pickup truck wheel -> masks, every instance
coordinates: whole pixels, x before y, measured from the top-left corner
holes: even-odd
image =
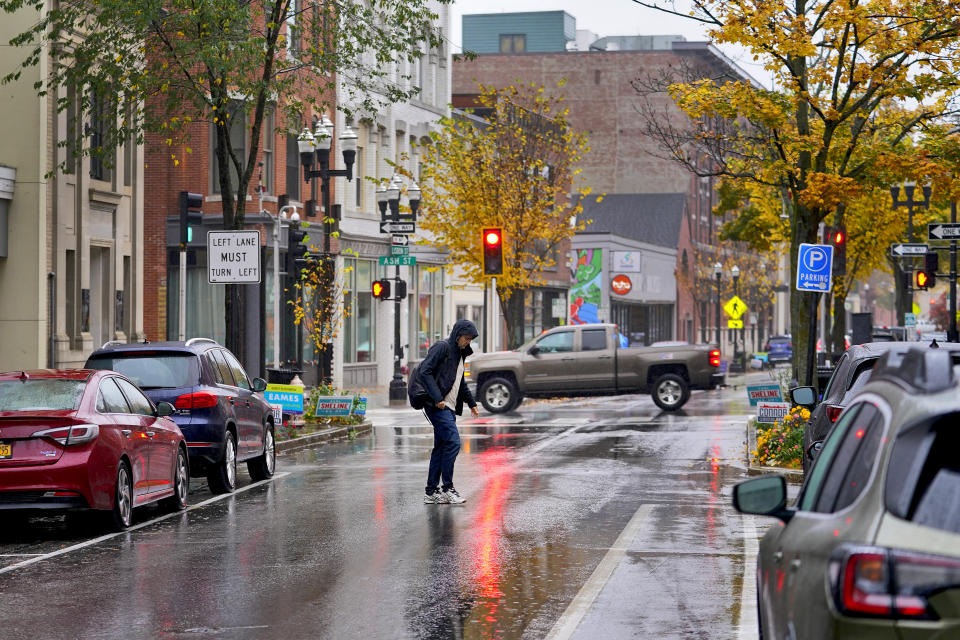
[[[655,381],[652,392],[652,397],[656,405],[661,409],[665,411],[674,411],[679,409],[688,401],[690,392],[689,387],[684,379],[680,376],[676,374],[664,374]]]
[[[485,381],[481,387],[479,393],[481,403],[488,412],[493,413],[503,413],[509,411],[514,408],[520,399],[520,395],[514,384],[510,381],[501,377],[495,377]]]

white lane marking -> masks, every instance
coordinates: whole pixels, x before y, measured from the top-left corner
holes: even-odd
[[[640,506],[634,515],[586,582],[557,621],[546,638],[550,640],[565,640],[571,637],[616,568],[624,557],[644,520],[653,509],[653,505],[645,504]]]
[[[228,498],[268,483],[273,480],[287,476],[290,472],[276,473],[273,478],[257,482],[235,490],[235,492],[218,495],[197,504],[188,506],[184,511],[173,512],[130,527],[122,531],[108,534],[52,552],[38,555],[29,559],[4,567],[0,569],[0,575],[9,572],[49,559],[101,543],[105,541],[146,527],[203,507],[223,499]]]
[[[6,554],[0,554],[0,557],[30,557],[43,555],[44,554],[32,553],[8,553]]]
[[[744,569],[741,583],[742,585],[739,612],[739,621],[738,640],[754,640],[759,637],[757,623],[758,617],[757,604],[756,578],[758,543],[754,516],[746,515],[743,518],[744,549]]]

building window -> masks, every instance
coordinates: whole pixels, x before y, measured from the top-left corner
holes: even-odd
[[[186,288],[186,337],[202,336],[211,338],[223,344],[226,338],[225,331],[225,304],[222,286],[209,284],[207,278],[206,249],[190,249],[187,253]],[[179,289],[180,283],[179,250],[168,250],[167,289],[167,340],[177,340],[179,331]]]
[[[229,136],[234,156],[243,163],[247,155],[246,132],[246,114],[241,103],[232,102],[227,109],[230,123],[229,128]],[[216,153],[218,143],[216,125],[211,125],[211,192],[217,194],[221,193],[219,168]],[[239,174],[235,164],[228,156],[227,160],[229,168],[231,191],[239,185]]]
[[[300,160],[296,134],[288,134],[286,140],[286,193],[292,201],[301,201],[300,192],[301,179],[300,178]]]
[[[526,49],[525,50],[526,34],[500,34],[500,53],[524,53]]]
[[[344,277],[345,281],[344,306],[345,311],[344,330],[344,363],[374,362],[376,357],[375,346],[375,315],[371,290],[375,266],[371,260],[344,259],[345,269]]]
[[[275,130],[275,116],[273,111],[268,111],[264,116],[262,127],[262,143],[261,147],[262,151],[263,165],[262,184],[264,193],[275,193],[274,173],[274,152]]]
[[[355,207],[358,211],[363,209],[363,194],[365,185],[363,157],[363,147],[357,146],[354,169],[355,174],[354,178],[355,186]]]
[[[442,315],[443,301],[443,285],[442,272],[429,270],[424,267],[417,267],[418,275],[417,281],[416,348],[415,353],[417,357],[421,358],[425,357],[430,346],[436,342],[445,338]]]
[[[289,4],[287,22],[288,31],[287,38],[287,46],[290,55],[295,58],[299,57],[301,50],[301,37],[300,30],[297,25],[297,18],[299,14],[301,4],[300,0],[290,0]]]
[[[90,160],[90,178],[97,180],[108,181],[112,180],[111,164],[103,149],[111,111],[108,101],[94,93],[90,98],[90,119],[89,140],[91,153]]]

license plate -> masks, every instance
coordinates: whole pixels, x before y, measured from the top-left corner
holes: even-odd
[[[12,457],[12,444],[0,444],[0,459],[6,459]]]

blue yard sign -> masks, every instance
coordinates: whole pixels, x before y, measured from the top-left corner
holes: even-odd
[[[303,387],[294,385],[268,384],[264,396],[268,404],[280,408],[283,412],[303,414]]]
[[[832,285],[831,277],[832,273],[833,245],[807,244],[800,244],[797,263],[796,289],[800,291],[807,291],[821,293],[830,292]]]

